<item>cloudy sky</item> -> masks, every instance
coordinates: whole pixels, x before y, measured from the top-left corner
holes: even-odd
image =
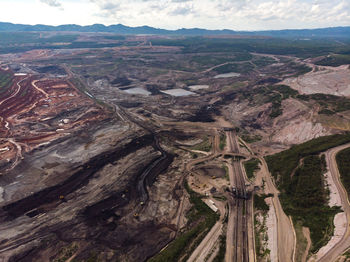
[[[44,24],[55,25],[76,23],[74,24],[87,25],[98,23],[109,25],[120,23],[131,26],[147,25],[160,28],[172,29],[198,27],[212,29],[257,30],[295,28],[309,28],[339,26],[350,26],[350,0],[0,0],[0,21],[7,22],[31,24]]]

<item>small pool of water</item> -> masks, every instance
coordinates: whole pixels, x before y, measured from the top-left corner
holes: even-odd
[[[135,87],[137,88],[133,88],[125,90],[124,91],[129,94],[136,94],[145,95],[147,96],[151,94],[152,93],[148,91],[141,87]]]
[[[161,91],[161,92],[174,96],[178,97],[183,96],[195,95],[194,94],[196,93],[193,93],[193,92],[182,89],[169,89],[171,90],[167,90]]]
[[[230,73],[220,74],[215,76],[214,78],[227,78],[234,77],[238,77],[242,74],[238,73],[232,72]]]

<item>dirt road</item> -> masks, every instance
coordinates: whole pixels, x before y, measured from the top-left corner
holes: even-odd
[[[218,203],[216,206],[219,208],[221,215],[219,220],[213,227],[201,242],[191,255],[187,262],[196,262],[194,261],[200,262],[205,260],[205,259],[211,252],[214,248],[222,232],[223,224],[223,220],[225,213],[225,206]],[[212,141],[213,146],[212,149],[214,151],[204,157],[190,161],[185,167],[186,171],[190,173],[194,173],[192,170],[195,165],[202,162],[207,161],[216,157],[220,155],[219,151],[219,147],[220,139],[217,131]]]
[[[346,148],[350,147],[350,144],[346,144],[341,146],[331,149],[326,152],[326,157],[333,180],[335,183],[341,198],[342,208],[346,214],[346,218],[347,228],[345,233],[339,242],[322,257],[317,261],[324,262],[328,262],[335,261],[343,252],[349,248],[350,244],[350,229],[349,225],[350,217],[350,205],[347,193],[340,179],[340,175],[335,158],[338,152]]]
[[[265,192],[273,195],[272,202],[275,210],[277,222],[277,231],[278,261],[285,262],[294,261],[295,239],[293,226],[290,220],[286,215],[283,210],[280,202],[278,197],[279,193],[272,181],[270,173],[269,173],[267,165],[263,157],[259,157],[260,162],[261,160],[263,170],[265,175],[264,177],[265,183]]]
[[[225,216],[225,204],[219,205],[217,202],[216,205],[219,209],[221,214],[219,220],[213,227],[202,241],[195,250],[187,261],[188,262],[200,262],[205,261],[205,260],[211,253],[215,248],[215,247],[219,240],[219,238],[222,232],[223,226],[223,220]]]
[[[27,76],[16,83],[17,87],[16,91],[10,96],[5,99],[1,101],[0,100],[0,105],[12,98],[16,96],[18,94],[22,87],[21,88],[21,83],[29,77]]]
[[[46,99],[49,99],[49,94],[46,92],[41,88],[36,85],[36,83],[40,81],[41,80],[33,80],[31,84],[36,90],[44,95]]]

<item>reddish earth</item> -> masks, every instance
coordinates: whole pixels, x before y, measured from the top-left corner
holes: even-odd
[[[28,152],[43,144],[71,133],[92,123],[106,118],[106,114],[103,109],[95,104],[95,102],[75,88],[67,79],[44,79],[34,75],[17,75],[11,72],[13,77],[11,86],[5,91],[0,94],[0,166],[4,165],[13,168],[21,157],[23,153]],[[0,73],[6,73],[3,69]]]

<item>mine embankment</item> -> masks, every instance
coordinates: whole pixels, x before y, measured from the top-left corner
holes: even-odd
[[[190,196],[190,201],[193,206],[187,215],[188,219],[187,225],[185,231],[182,233],[172,242],[164,249],[158,254],[152,258],[147,261],[149,262],[176,261],[185,261],[189,258],[191,254],[214,225],[219,218],[218,214],[213,211],[201,200],[201,196],[190,188],[186,182],[185,187]]]
[[[108,164],[112,163],[134,151],[135,151],[145,146],[153,144],[154,142],[151,135],[147,135],[133,140],[124,146],[113,151],[101,154],[93,158],[78,168],[79,170],[74,173],[66,180],[59,184],[45,189],[27,197],[2,207],[1,216],[3,220],[10,220],[18,217],[30,211],[29,216],[35,216],[45,211],[40,208],[42,205],[46,205],[50,203],[56,203],[60,201],[60,196],[66,196],[75,191],[79,188],[87,184],[96,172]]]
[[[312,244],[310,251],[314,253],[327,243],[333,232],[333,222],[334,215],[340,211],[338,207],[329,207],[328,202],[329,194],[325,187],[323,176],[326,170],[326,163],[323,156],[318,155],[328,149],[350,142],[350,134],[346,134],[321,137],[292,147],[288,150],[266,157],[269,169],[274,177],[279,189],[281,193],[280,197],[283,208],[287,215],[291,215],[294,223],[300,223],[304,226],[310,229]]]

